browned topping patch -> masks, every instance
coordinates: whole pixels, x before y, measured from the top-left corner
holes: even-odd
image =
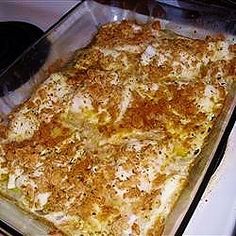
[[[207,136],[222,108],[230,85],[235,79],[235,45],[229,47],[228,55],[215,58],[215,53],[222,53],[216,46],[223,38],[208,38],[204,40],[191,39],[174,35],[162,30],[158,21],[145,25],[138,25],[130,21],[123,21],[119,23],[113,23],[102,26],[92,43],[86,48],[76,52],[71,62],[63,68],[59,78],[52,79],[38,89],[33,98],[22,105],[10,115],[10,127],[0,126],[0,168],[7,169],[9,191],[19,189],[26,208],[45,217],[54,217],[54,224],[67,233],[81,232],[85,235],[162,235],[168,213],[162,212],[158,215],[153,215],[154,210],[159,208],[168,209],[166,199],[174,202],[183,188],[183,184]],[[34,124],[35,119],[39,122],[31,136],[20,140],[9,138],[12,133],[21,134],[26,124]],[[172,195],[164,188],[169,182],[174,186]],[[19,114],[25,118],[24,122],[19,127],[17,121]],[[146,228],[149,222],[155,222]],[[26,127],[28,132],[31,127]],[[168,199],[162,197],[167,195]]]

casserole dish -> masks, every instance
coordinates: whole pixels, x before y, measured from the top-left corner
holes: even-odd
[[[96,26],[115,20],[128,19],[134,19],[140,22],[148,20],[143,14],[147,13],[146,9],[141,5],[136,6],[137,14],[133,11],[122,10],[116,6],[111,8],[106,5],[102,5],[92,1],[83,2],[53,29],[47,35],[47,39],[52,43],[51,53],[44,67],[44,71],[42,70],[30,78],[29,82],[24,85],[16,91],[8,93],[9,87],[8,80],[2,87],[5,95],[1,101],[1,111],[3,118],[17,103],[21,103],[46,76],[49,69],[49,73],[58,69],[49,66],[55,63],[55,58],[59,59],[63,58],[63,62],[57,63],[58,67],[65,62],[68,55],[75,50],[88,44],[96,30]],[[202,149],[200,161],[198,164],[197,172],[193,173],[188,186],[179,201],[166,225],[166,234],[175,232],[178,225],[186,209],[180,207],[187,208],[191,202],[192,198],[195,194],[197,189],[208,166],[213,158],[217,145],[233,110],[235,103],[235,85],[232,85],[232,89],[229,93],[225,107],[217,124],[211,134],[211,138],[208,142],[204,150]],[[162,25],[168,29],[172,29],[188,36],[202,37],[206,34],[215,33],[205,29],[193,28],[200,25],[191,25],[192,21],[187,21],[185,26],[182,19],[178,14],[178,9],[170,9],[168,5],[159,6],[156,2],[152,2],[149,6],[155,14],[155,6],[158,10],[156,12],[157,16],[162,17],[169,11],[170,17],[176,15],[176,23],[166,20],[161,21]],[[27,61],[27,57],[37,57],[39,50],[43,48],[46,41],[43,39],[35,45],[33,50],[28,51],[19,61],[3,74],[2,79],[11,78],[21,78],[28,75],[19,74],[23,71],[16,68],[21,63]],[[223,33],[224,25],[219,22],[217,31]],[[121,6],[128,9],[133,7],[133,5],[122,4]],[[116,14],[111,16],[104,14],[107,12],[114,12]],[[226,35],[226,39],[234,41],[232,36]],[[185,195],[185,201],[181,200]],[[69,47],[62,47],[66,44]],[[119,2],[115,2],[119,6]]]

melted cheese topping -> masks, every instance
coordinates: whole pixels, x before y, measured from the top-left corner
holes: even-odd
[[[235,77],[235,51],[223,40],[210,38],[206,40],[192,39],[170,35],[165,31],[161,31],[159,21],[140,26],[131,22],[124,21],[105,25],[101,27],[92,44],[76,53],[72,62],[59,73],[52,74],[37,90],[32,97],[9,116],[8,127],[0,126],[0,190],[10,196],[17,196],[16,200],[29,211],[42,217],[51,222],[59,229],[68,235],[158,235],[162,233],[168,216],[187,181],[189,173],[217,117],[220,113],[230,85]]]

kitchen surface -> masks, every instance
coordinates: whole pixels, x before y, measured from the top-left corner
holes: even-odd
[[[235,185],[236,175],[236,126],[235,124],[230,134],[224,156],[221,163],[212,177],[189,223],[184,232],[185,235],[230,235],[236,232],[236,189]],[[0,21],[21,21],[28,22],[37,26],[45,31],[56,22],[70,9],[79,1],[45,1],[41,0],[35,1],[12,1],[2,0],[0,3]],[[178,1],[164,1],[169,3],[178,5]]]

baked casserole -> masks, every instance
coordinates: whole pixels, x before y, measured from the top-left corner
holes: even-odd
[[[166,220],[182,191],[187,184],[189,175],[213,126],[222,110],[228,90],[235,78],[236,70],[235,46],[230,44],[222,37],[208,37],[204,40],[187,38],[161,28],[158,20],[141,26],[129,20],[102,25],[93,40],[87,47],[75,52],[72,59],[61,71],[51,74],[45,82],[37,88],[30,98],[9,115],[8,123],[0,125],[0,190],[2,195],[16,202],[22,208],[42,220],[52,224],[62,233],[70,235],[143,235],[162,235]]]

